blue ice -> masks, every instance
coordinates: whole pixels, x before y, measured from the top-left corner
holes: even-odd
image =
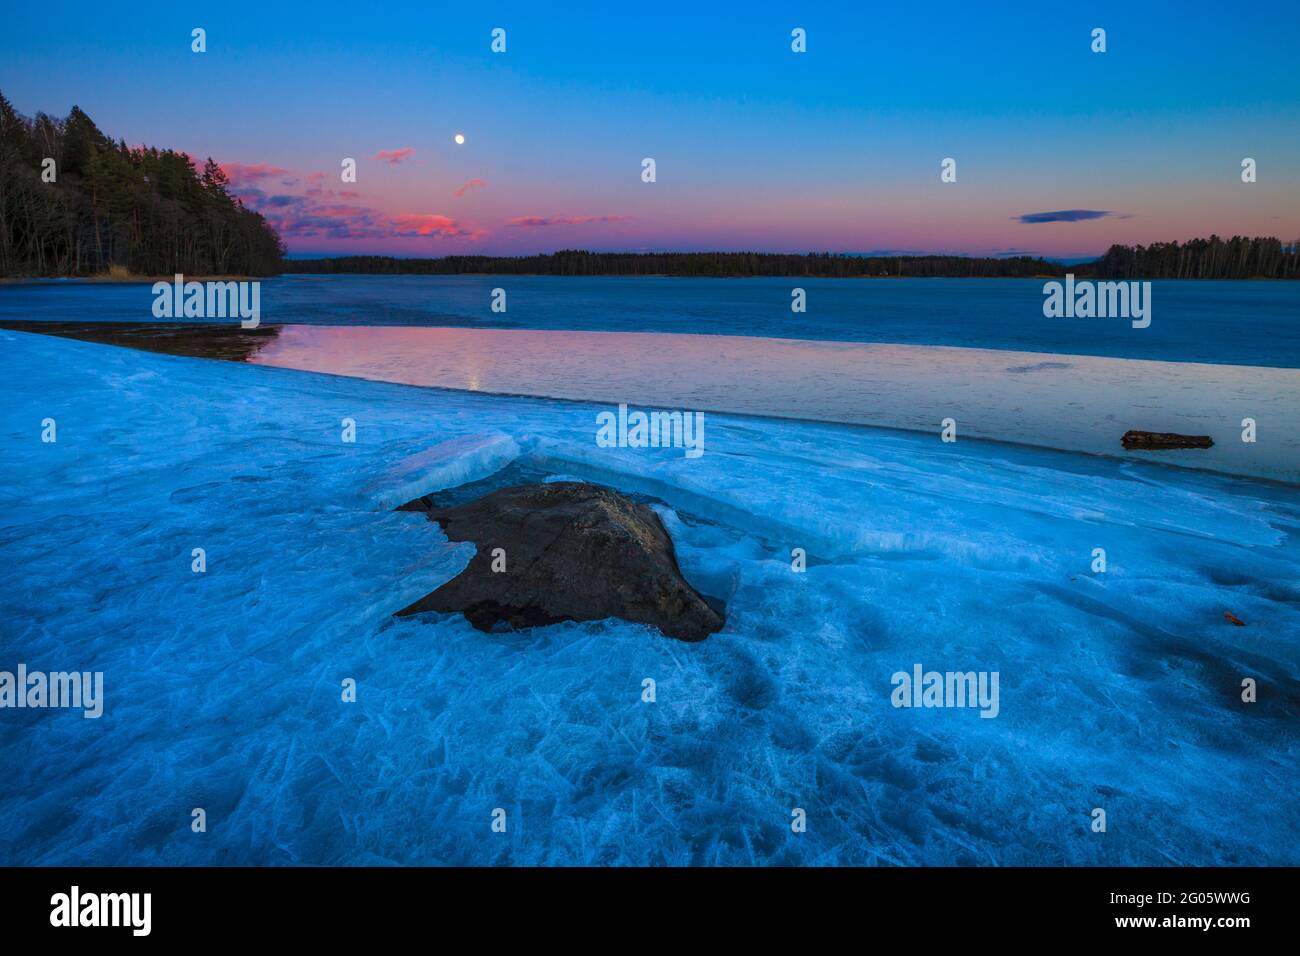
[[[4,481],[0,485],[0,668],[104,671],[105,716],[53,710],[0,710],[0,862],[11,864],[1298,864],[1300,801],[1295,801],[1300,701],[1300,507],[1292,487],[1102,458],[863,428],[710,416],[705,455],[596,447],[594,405],[444,392],[0,332]],[[695,646],[616,620],[484,635],[455,615],[391,616],[460,571],[473,553],[419,515],[385,510],[396,501],[519,467],[606,483],[654,501],[674,539],[685,575],[728,606],[726,629]],[[1000,713],[892,707],[890,675],[919,663],[928,669],[1000,672]],[[1240,681],[1257,680],[1258,702],[1242,703]],[[58,442],[40,441],[42,419],[56,419]],[[207,833],[191,831],[192,809],[207,811]],[[193,548],[206,549],[207,572],[191,571]],[[1093,808],[1106,809],[1107,832],[1091,831]],[[1107,572],[1091,572],[1093,549],[1106,549]],[[506,810],[507,832],[491,832],[493,809]],[[793,809],[806,810],[807,832],[791,832]],[[791,570],[793,548],[807,551],[806,573]],[[644,678],[656,681],[656,702],[641,702]],[[356,443],[341,441],[344,418],[356,422]],[[357,682],[356,703],[341,700],[346,678]]]

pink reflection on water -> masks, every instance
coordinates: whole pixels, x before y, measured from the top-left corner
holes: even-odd
[[[1216,446],[1208,451],[1163,453],[1155,460],[1300,481],[1300,438],[1278,426],[1271,441],[1242,448],[1239,422],[1247,416],[1276,423],[1300,421],[1300,370],[1163,362],[958,348],[659,333],[289,325],[252,360],[261,364],[420,386],[587,401],[908,428],[938,434],[943,418],[955,418],[959,437],[985,437],[1094,453],[1123,454],[1118,439],[1129,428],[1212,435]]]

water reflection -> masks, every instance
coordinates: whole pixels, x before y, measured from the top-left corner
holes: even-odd
[[[405,384],[487,392],[907,428],[939,434],[942,419],[956,419],[958,439],[982,437],[1089,452],[1122,455],[1119,438],[1129,428],[1211,435],[1216,443],[1211,450],[1161,453],[1157,461],[1300,481],[1300,440],[1288,425],[1300,419],[1300,370],[1150,361],[959,348],[661,333],[289,325],[252,359],[256,363]],[[1240,440],[1241,420],[1252,416],[1267,439],[1248,446]]]

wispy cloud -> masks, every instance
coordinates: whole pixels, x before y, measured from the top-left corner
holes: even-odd
[[[573,225],[597,222],[618,222],[627,220],[631,217],[623,215],[611,215],[595,216],[560,216],[556,217],[526,216],[514,217],[508,220],[506,225],[510,227],[543,227],[559,225]]]
[[[290,174],[290,170],[267,163],[261,163],[247,164],[235,162],[218,164],[228,178],[232,187],[237,187],[258,182],[269,178],[286,176]]]
[[[483,179],[475,178],[468,181],[456,189],[453,194],[457,198],[461,198],[468,191],[473,188],[482,188],[488,185]]]
[[[303,197],[295,195],[285,194],[278,194],[267,196],[263,199],[258,199],[262,208],[284,208],[296,206],[303,202]]]
[[[388,150],[379,150],[371,159],[384,161],[395,165],[412,156],[415,151],[413,147],[403,147],[403,148]]]
[[[451,217],[437,214],[402,214],[392,218],[391,222],[396,236],[407,236],[450,238],[475,238],[475,231],[465,224]]]
[[[1029,224],[1053,222],[1074,222],[1098,219],[1114,215],[1111,211],[1079,209],[1053,211],[1023,214],[1016,217],[1012,217],[1014,221]]]
[[[264,163],[229,163],[222,166],[231,178],[232,192],[249,208],[262,214],[270,225],[285,239],[379,239],[406,238],[480,240],[488,234],[470,223],[448,216],[430,213],[407,213],[392,215],[359,203],[362,194],[355,189],[333,189],[326,185],[327,175],[319,172],[302,175]],[[291,184],[301,178],[307,186],[304,190],[273,192],[263,187],[268,179],[288,176],[280,181]],[[412,150],[394,152],[409,154]]]
[[[292,195],[276,195],[262,198],[240,194],[245,203],[263,215],[267,221],[283,238],[377,239],[392,236],[392,230],[382,213],[364,206],[335,203],[322,204],[309,197]]]

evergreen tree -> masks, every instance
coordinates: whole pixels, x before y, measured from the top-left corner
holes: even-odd
[[[132,148],[108,138],[82,109],[74,106],[64,121],[41,114],[26,120],[0,92],[0,275],[86,275],[119,265],[143,275],[204,274],[272,275],[280,272],[284,251],[279,239],[260,214],[244,208],[229,192],[229,178],[210,157],[200,173],[186,154],[153,147]],[[54,159],[58,178],[52,183],[41,180],[42,161]]]

